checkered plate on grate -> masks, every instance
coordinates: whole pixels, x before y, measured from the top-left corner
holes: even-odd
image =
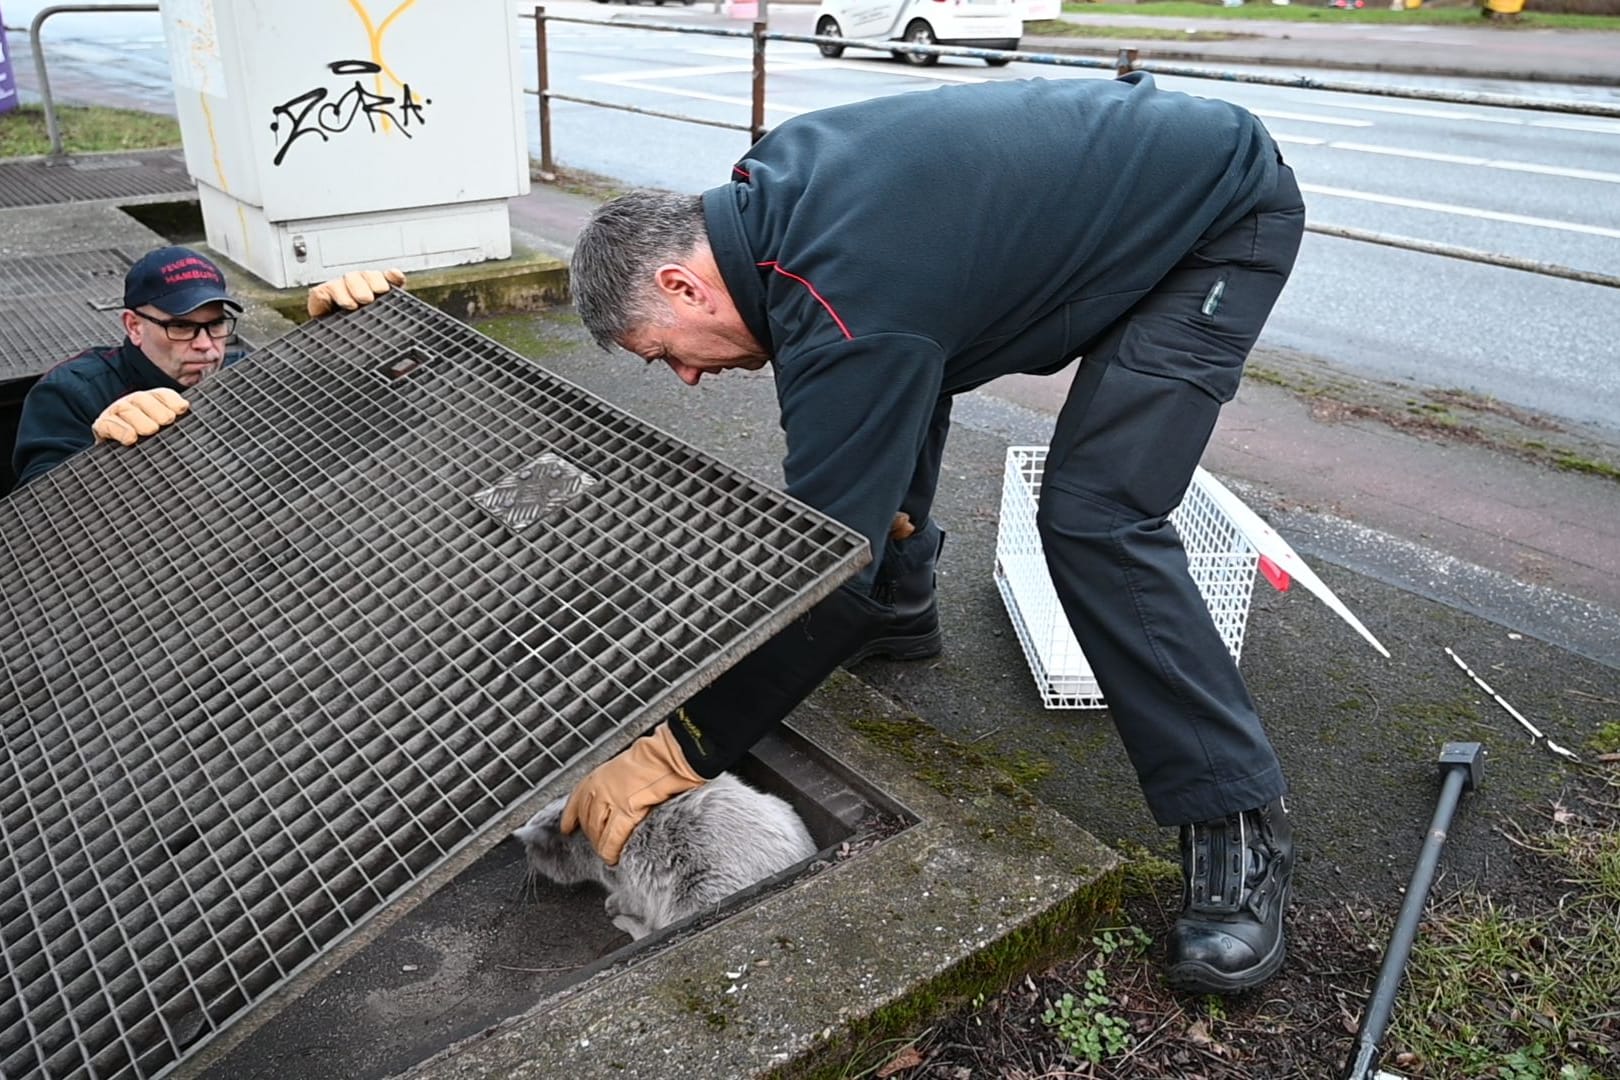
[[[314,321],[207,382],[179,427],[129,449],[102,445],[74,458],[0,504],[0,943],[7,973],[0,989],[0,1072],[9,1077],[150,1077],[199,1068],[268,1017],[277,988],[300,993],[318,956],[341,957],[364,942],[378,913],[397,914],[495,842],[541,800],[558,793],[852,573],[867,559],[865,541],[841,526],[546,372],[406,294],[394,294],[356,314]],[[479,503],[478,498],[549,454],[586,478],[517,524]]]
[[[123,338],[120,316],[124,276],[132,260],[118,250],[102,249],[53,255],[18,256],[0,259],[0,383],[37,375],[86,348],[115,344]]]

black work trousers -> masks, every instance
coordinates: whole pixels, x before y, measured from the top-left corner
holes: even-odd
[[[1276,189],[1250,214],[1191,253],[1125,315],[1087,348],[1053,436],[1042,481],[1038,526],[1056,591],[1105,697],[1152,813],[1161,826],[1203,821],[1268,803],[1285,792],[1284,777],[1245,684],[1189,574],[1187,555],[1167,516],[1182,500],[1223,405],[1235,395],[1244,362],[1291,271],[1303,231],[1304,209],[1291,169],[1282,164]]]

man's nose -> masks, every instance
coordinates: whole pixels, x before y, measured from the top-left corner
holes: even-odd
[[[666,358],[666,363],[681,381],[690,386],[698,386],[702,374],[701,369],[690,366],[674,358]]]

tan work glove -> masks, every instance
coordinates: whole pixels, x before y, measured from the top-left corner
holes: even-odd
[[[691,769],[667,722],[591,772],[575,788],[564,809],[560,830],[566,835],[581,827],[597,853],[610,865],[616,865],[630,834],[652,809],[671,798],[703,784],[706,780]]]
[[[308,293],[307,308],[310,317],[319,318],[338,308],[351,311],[370,303],[394,287],[403,287],[406,282],[406,275],[398,269],[390,268],[382,271],[374,270],[353,271],[311,288]]]
[[[165,388],[132,392],[116,400],[104,409],[92,424],[92,430],[97,442],[113,439],[126,446],[132,446],[142,437],[156,434],[161,427],[171,424],[189,410],[189,403],[175,391]]]
[[[916,529],[907,513],[901,512],[895,515],[889,531],[889,539],[898,541],[906,539],[915,533]]]

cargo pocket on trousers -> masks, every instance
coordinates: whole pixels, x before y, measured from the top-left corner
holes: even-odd
[[[1216,323],[1202,318],[1180,319],[1158,315],[1133,318],[1123,330],[1113,361],[1126,368],[1143,374],[1176,379],[1196,387],[1221,404],[1228,402],[1236,395],[1250,344],[1248,340],[1237,342]]]

